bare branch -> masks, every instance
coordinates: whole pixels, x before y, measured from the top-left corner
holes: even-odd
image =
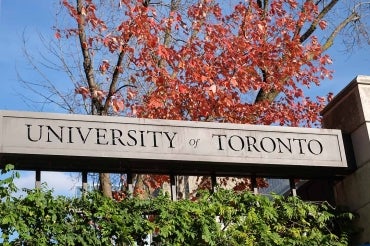
[[[89,51],[88,43],[87,41],[85,27],[85,18],[83,14],[82,15],[82,10],[84,2],[84,0],[77,0],[77,12],[79,16],[79,20],[77,21],[78,27],[78,34],[82,53],[83,59],[83,66],[90,92],[92,96],[92,106],[91,110],[92,114],[102,114],[102,106],[98,99],[94,96],[94,92],[97,88],[97,85],[95,81],[93,65],[91,57]]]
[[[26,40],[23,34],[23,52],[26,59],[28,63],[31,67],[33,71],[34,71],[41,77],[44,82],[43,84],[39,83],[34,83],[26,80],[17,72],[18,79],[26,88],[35,94],[39,96],[45,100],[44,103],[52,103],[62,108],[69,112],[74,112],[74,106],[69,102],[71,102],[68,98],[66,94],[62,94],[62,93],[56,86],[54,82],[50,80],[49,76],[44,73],[40,66],[36,64],[37,61],[31,55],[26,47]],[[50,96],[57,96],[62,101],[59,102]],[[45,91],[51,92],[51,95],[44,95]],[[50,65],[44,64],[44,68],[49,68]]]
[[[302,43],[308,39],[317,28],[318,24],[339,1],[340,0],[332,0],[323,8],[315,20],[311,23],[310,27],[306,30],[304,34],[302,34],[300,38],[300,42]]]
[[[358,20],[360,18],[358,14],[355,12],[354,12],[344,20],[338,25],[336,27],[332,33],[330,35],[322,46],[322,50],[325,51],[329,49],[333,44],[335,38],[340,32],[342,30],[351,22]]]
[[[102,114],[106,115],[108,111],[110,104],[110,100],[113,95],[117,92],[116,87],[117,85],[120,72],[120,68],[122,65],[122,63],[125,53],[123,48],[122,50],[119,54],[112,78],[109,89],[108,93],[104,106],[102,110]]]
[[[257,0],[257,4],[259,7],[260,8],[264,10],[266,12],[269,0],[262,0],[264,1],[260,0]]]

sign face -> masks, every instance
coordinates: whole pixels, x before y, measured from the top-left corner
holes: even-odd
[[[269,169],[275,172],[281,168],[277,175],[282,176],[290,174],[286,170],[294,170],[298,167],[315,168],[342,169],[347,167],[345,153],[340,130],[317,129],[233,124],[140,119],[134,118],[76,115],[5,111],[0,111],[1,140],[0,153],[3,165],[5,161],[12,161],[22,168],[29,169],[40,168],[54,170],[64,170],[70,167],[74,170],[117,171],[128,170],[152,172],[192,173],[196,174],[204,172],[219,174],[263,173],[269,175]]]

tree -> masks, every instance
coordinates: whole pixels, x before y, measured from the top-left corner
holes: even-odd
[[[319,112],[327,101],[325,96],[310,98],[305,95],[305,89],[313,85],[319,85],[321,80],[332,75],[326,66],[332,62],[326,52],[331,46],[336,36],[351,25],[359,26],[361,14],[360,10],[367,2],[354,3],[350,12],[330,29],[326,19],[341,4],[339,0],[252,0],[237,3],[212,0],[184,1],[179,0],[157,1],[145,0],[141,1],[119,0],[104,1],[82,0],[62,0],[62,4],[75,22],[68,22],[66,26],[57,26],[55,36],[60,41],[67,39],[73,43],[80,54],[81,59],[76,59],[77,65],[72,66],[67,60],[62,60],[69,76],[74,82],[75,92],[82,96],[81,104],[88,114],[101,115],[122,115],[138,117],[200,121],[210,121],[249,124],[271,124],[297,126],[309,126],[319,124]],[[108,174],[100,174],[101,184],[104,194],[111,196]],[[72,68],[80,75],[76,77]]]

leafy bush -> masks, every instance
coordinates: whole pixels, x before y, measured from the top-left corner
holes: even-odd
[[[194,201],[185,200],[173,201],[164,193],[155,198],[143,200],[136,197],[125,199],[119,202],[105,197],[97,192],[92,192],[81,198],[54,197],[51,191],[44,188],[33,190],[26,190],[26,195],[19,197],[12,196],[15,190],[13,180],[18,174],[12,173],[5,179],[0,180],[0,233],[3,245],[145,245],[147,236],[152,235],[152,245],[336,245],[348,245],[349,232],[337,223],[345,218],[346,223],[353,217],[348,213],[340,213],[326,203],[316,204],[303,201],[296,197],[285,197],[274,195],[270,197],[259,195],[254,195],[248,192],[237,193],[233,191],[220,189],[214,193],[200,192],[198,199]]]

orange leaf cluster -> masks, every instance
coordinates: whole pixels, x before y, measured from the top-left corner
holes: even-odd
[[[323,53],[317,38],[313,35],[302,43],[300,31],[315,21],[319,12],[318,6],[312,1],[282,0],[271,0],[266,8],[261,8],[256,1],[251,0],[235,4],[232,8],[228,7],[221,1],[197,1],[189,7],[187,12],[159,12],[155,5],[146,6],[140,1],[121,0],[118,5],[122,14],[121,21],[110,23],[110,13],[102,13],[93,0],[85,0],[82,13],[78,13],[75,7],[67,0],[62,0],[63,4],[78,24],[84,15],[86,27],[90,28],[87,46],[99,51],[109,51],[110,57],[99,56],[98,69],[108,79],[105,88],[109,88],[109,79],[116,67],[109,62],[115,54],[123,53],[125,58],[125,68],[119,67],[123,82],[135,84],[136,88],[126,88],[107,99],[115,112],[124,112],[141,117],[201,121],[212,121],[238,123],[308,126],[319,121],[319,112],[327,101],[320,98],[309,98],[304,93],[304,88],[320,84],[321,79],[332,76],[327,67],[331,62],[329,57]],[[80,88],[75,90],[86,99],[90,94]],[[317,23],[322,30],[327,26],[325,19]],[[55,38],[61,39],[61,31],[57,30]],[[263,92],[265,97],[255,97]],[[170,37],[166,42],[164,37]],[[70,35],[77,34],[70,31]]]

